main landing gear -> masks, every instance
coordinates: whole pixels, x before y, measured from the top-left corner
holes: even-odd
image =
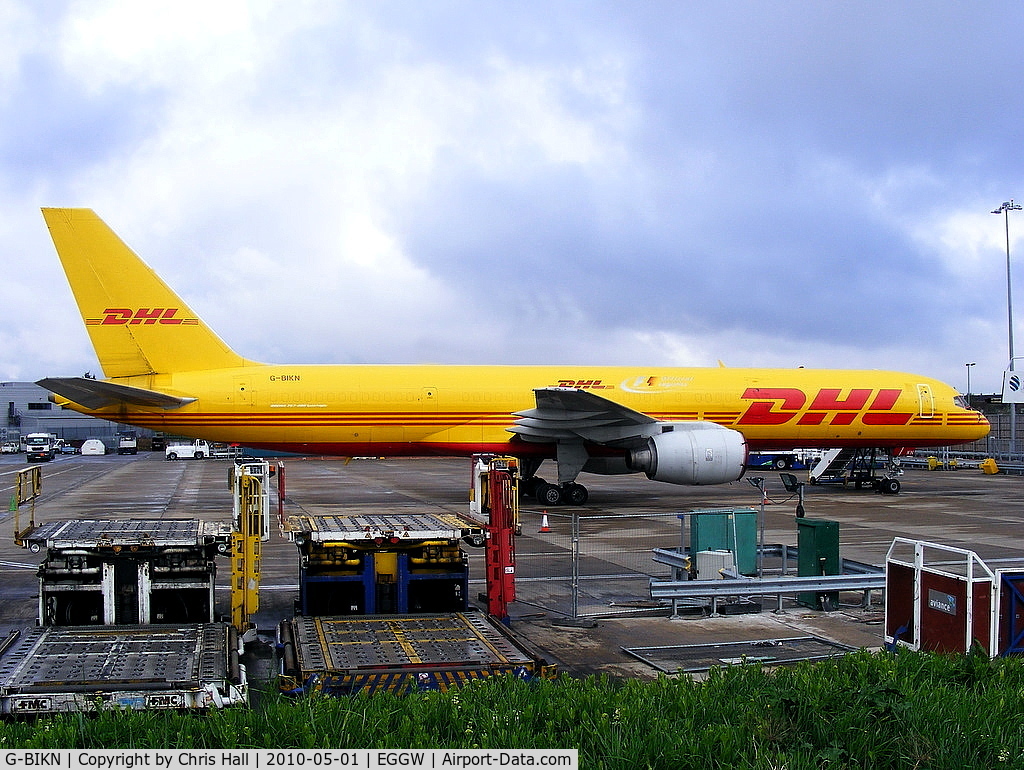
[[[559,485],[549,483],[540,477],[532,476],[521,481],[521,487],[525,493],[536,498],[539,503],[550,506],[565,504],[574,505],[584,505],[590,496],[585,486],[574,482]]]

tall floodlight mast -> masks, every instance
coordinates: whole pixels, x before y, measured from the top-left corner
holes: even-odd
[[[1010,260],[1010,243],[1008,219],[1009,212],[1022,210],[1022,206],[1012,199],[1002,203],[1000,207],[992,211],[993,214],[1004,214],[1006,239],[1007,306],[1008,318],[1008,328],[1009,370],[1013,372],[1015,363],[1013,332],[1012,290]],[[1010,443],[1009,450],[1011,455],[1016,454],[1016,403],[1010,403]]]

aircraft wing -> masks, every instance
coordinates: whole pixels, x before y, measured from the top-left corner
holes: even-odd
[[[640,445],[649,437],[659,432],[658,421],[651,417],[584,390],[564,387],[548,387],[534,390],[537,407],[516,413],[515,425],[507,429],[527,441],[542,443],[583,441],[625,447]]]
[[[69,377],[67,378],[44,378],[35,383],[54,393],[89,409],[96,409],[121,404],[160,408],[166,410],[177,409],[197,399],[174,396],[156,391],[149,390],[83,377]]]

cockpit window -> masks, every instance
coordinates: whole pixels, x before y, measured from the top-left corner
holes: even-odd
[[[958,407],[969,410],[973,410],[966,397],[962,395],[957,395],[953,398],[955,403]]]

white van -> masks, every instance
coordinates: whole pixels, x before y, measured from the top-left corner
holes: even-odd
[[[106,446],[100,439],[88,439],[82,443],[81,452],[82,455],[106,455]]]

